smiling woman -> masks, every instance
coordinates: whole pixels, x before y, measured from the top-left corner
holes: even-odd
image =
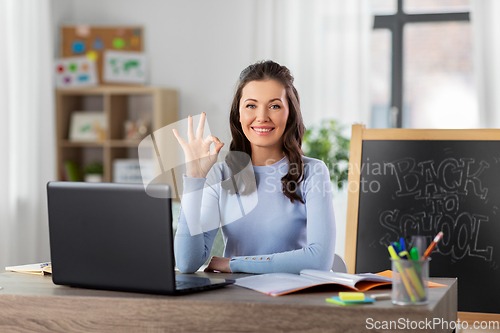
[[[232,139],[230,150],[223,163],[215,163],[220,150],[224,144],[215,136],[203,137],[204,124],[206,115],[202,114],[195,136],[192,117],[188,118],[188,142],[184,141],[174,129],[174,133],[184,151],[187,163],[184,178],[184,191],[175,242],[176,263],[179,270],[186,273],[195,271],[208,259],[219,225],[221,225],[225,244],[224,257],[213,257],[207,269],[225,272],[242,272],[255,273],[286,272],[299,273],[303,268],[329,270],[332,266],[335,247],[335,224],[331,194],[331,186],[328,169],[322,161],[303,156],[301,145],[304,131],[298,94],[293,84],[293,77],[287,68],[271,61],[266,61],[251,65],[242,71],[230,112],[230,124]],[[210,151],[212,142],[216,146]]]
[[[276,162],[286,156],[290,166],[288,172],[281,180],[283,187],[283,194],[293,202],[297,200],[304,203],[301,197],[295,193],[294,189],[301,183],[303,174],[304,164],[302,157],[303,153],[301,149],[302,141],[305,130],[302,118],[298,92],[293,85],[294,79],[288,68],[271,61],[266,61],[251,65],[244,69],[240,75],[239,83],[231,106],[230,119],[231,132],[233,140],[230,147],[231,151],[243,152],[250,156],[253,166],[261,166]],[[285,127],[283,131],[283,124],[277,128],[273,136],[256,142],[250,133],[257,134],[254,130],[249,131],[244,122],[246,118],[245,106],[244,102],[248,99],[259,100],[265,105],[260,105],[261,113],[259,120],[250,114],[251,125],[257,125],[261,122],[268,124],[278,120],[276,112],[264,111],[269,109],[282,111],[277,113],[282,116]],[[245,168],[247,162],[238,155],[230,154],[226,158],[226,163],[232,171],[231,182],[235,182],[234,175]],[[269,147],[258,146],[262,141],[266,143]],[[275,145],[271,144],[276,136],[278,140]],[[244,189],[243,194],[247,194],[250,192]],[[251,103],[252,108],[259,106]],[[245,178],[245,173],[240,177]]]
[[[251,144],[252,150],[252,161],[254,165],[263,165],[271,159],[278,160],[283,157],[282,140],[282,136],[285,130],[289,111],[285,88],[279,82],[272,80],[264,81],[252,81],[247,84],[242,92],[240,107],[240,121],[243,132]],[[265,160],[257,160],[257,157],[261,157]]]

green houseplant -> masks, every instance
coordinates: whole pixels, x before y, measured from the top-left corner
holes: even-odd
[[[95,161],[91,162],[85,166],[84,170],[85,174],[85,179],[83,179],[87,182],[102,182],[103,180],[103,165],[101,162]]]
[[[306,156],[322,160],[327,166],[330,172],[330,180],[336,185],[338,189],[342,189],[347,182],[348,177],[349,155],[350,140],[342,135],[343,128],[336,120],[324,120],[320,125],[312,126],[307,129],[303,138],[303,143],[302,147],[303,151]]]

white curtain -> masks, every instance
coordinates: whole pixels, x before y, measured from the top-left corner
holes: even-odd
[[[497,18],[500,13],[500,1],[496,0],[472,0],[471,17],[471,21],[473,32],[474,62],[474,66],[478,96],[480,119],[480,126],[484,128],[500,128],[500,20]]]
[[[346,126],[346,135],[350,135],[350,128],[353,123],[363,123],[369,125],[370,113],[370,38],[373,27],[373,17],[371,13],[370,0],[256,0],[254,38],[255,60],[272,59],[290,68],[295,78],[295,85],[299,93],[305,126],[318,125],[323,119],[334,119]],[[347,190],[334,193],[333,201],[337,225],[336,240],[336,253],[344,257],[347,210]]]
[[[255,59],[272,59],[289,67],[294,75],[296,86],[300,96],[305,126],[317,124],[323,119],[335,119],[348,126],[356,122],[368,124],[370,117],[370,97],[369,70],[370,38],[373,22],[369,0],[257,0],[255,16]]]
[[[53,101],[52,68],[52,52],[53,46],[50,27],[49,0],[0,0],[0,34],[3,38],[0,44],[0,204],[0,271],[7,265],[25,264],[48,260],[49,256],[46,194],[45,183],[54,178],[55,162]]]

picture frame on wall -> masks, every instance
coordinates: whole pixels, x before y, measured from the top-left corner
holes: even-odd
[[[76,111],[71,114],[69,137],[70,141],[99,142],[103,142],[107,128],[107,123],[105,113],[102,111]]]
[[[147,59],[145,53],[141,52],[127,52],[113,51],[109,50],[104,53],[104,60],[103,81],[107,83],[132,84],[147,84]]]

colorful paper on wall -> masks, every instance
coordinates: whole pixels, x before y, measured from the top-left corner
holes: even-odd
[[[76,87],[93,86],[97,85],[97,78],[95,62],[85,56],[77,57],[58,59],[55,60],[55,79],[57,87]]]
[[[75,27],[76,35],[76,36],[81,37],[87,38],[90,34],[90,26],[88,25],[79,25]]]
[[[86,47],[84,42],[80,40],[75,40],[77,41],[73,41],[72,48],[74,54],[81,54],[85,52],[86,51]]]
[[[103,81],[110,83],[134,83],[145,84],[147,80],[146,69],[146,57],[144,53],[140,52],[130,52],[110,51],[106,51],[104,55],[104,70]]]

